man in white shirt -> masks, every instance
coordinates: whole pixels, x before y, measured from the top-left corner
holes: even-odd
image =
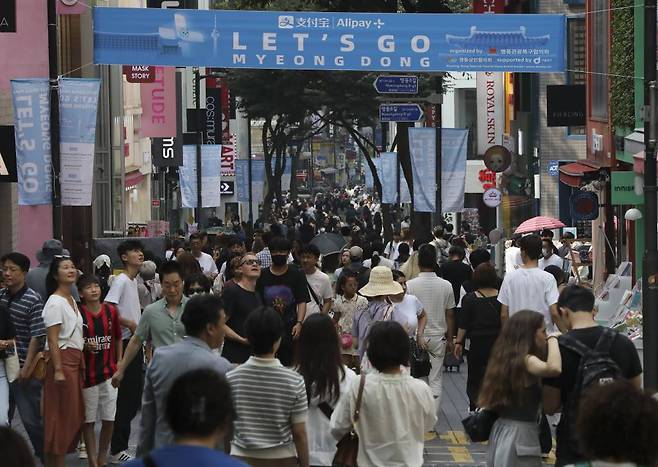
[[[432,245],[423,244],[417,253],[420,272],[417,278],[407,281],[407,293],[416,296],[422,304],[427,316],[427,323],[425,329],[426,344],[430,355],[431,370],[428,378],[428,382],[434,396],[437,414],[440,407],[442,388],[443,362],[446,351],[451,353],[453,349],[453,337],[455,333],[455,318],[454,314],[455,300],[453,289],[451,283],[439,277],[433,272],[436,264],[436,250]]]
[[[309,289],[309,293],[311,300],[307,304],[306,316],[316,313],[321,313],[326,314],[331,310],[333,299],[333,290],[328,275],[319,270],[317,266],[320,256],[320,252],[317,246],[313,245],[308,245],[301,250],[301,261],[302,269],[305,274]]]
[[[124,265],[124,272],[115,277],[107,295],[105,301],[116,305],[122,327],[123,348],[127,348],[130,338],[134,334],[141,316],[141,308],[136,278],[144,260],[143,247],[142,243],[136,240],[128,240],[121,243],[116,250]],[[143,362],[141,347],[131,364],[126,367],[123,382],[118,392],[116,414],[110,452],[111,456],[110,463],[121,463],[129,461],[132,457],[128,452],[128,445],[131,429],[131,423],[140,407],[143,382],[142,368]]]
[[[555,265],[564,271],[564,259],[560,256],[555,253],[556,249],[551,240],[545,238],[542,242],[542,258],[539,259],[538,264],[539,269],[543,270],[550,265]]]
[[[208,254],[202,251],[203,245],[203,239],[201,234],[195,233],[190,236],[190,245],[192,254],[199,264],[202,270],[202,272],[212,280],[217,276],[218,272],[217,266],[211,255]]]
[[[505,276],[497,299],[501,304],[501,319],[503,323],[511,316],[520,310],[533,310],[543,314],[548,332],[554,331],[555,324],[561,332],[566,332],[566,328],[556,306],[559,295],[556,282],[553,276],[538,267],[538,262],[542,252],[542,239],[537,235],[528,235],[519,240],[523,264],[521,268],[508,272]]]

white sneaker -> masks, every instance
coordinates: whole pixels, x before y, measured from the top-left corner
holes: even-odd
[[[87,459],[88,457],[85,443],[82,441],[81,441],[78,446],[78,458],[81,459]]]
[[[109,463],[114,464],[121,464],[129,461],[133,459],[133,458],[132,454],[131,456],[128,451],[124,450],[114,455],[111,455],[109,459]]]

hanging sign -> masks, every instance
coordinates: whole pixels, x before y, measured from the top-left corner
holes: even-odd
[[[35,205],[52,204],[52,172],[50,131],[51,133],[50,116],[50,92],[48,79],[24,79],[20,80],[11,80],[14,116],[16,155],[18,178],[18,205]]]
[[[220,204],[220,174],[219,163],[221,147],[217,145],[201,145],[202,170],[201,189],[202,207],[218,207]],[[196,163],[196,146],[190,145],[183,145],[183,165],[179,169],[179,182],[181,187],[182,207],[193,208],[197,207],[197,186]]]
[[[95,7],[94,12],[94,61],[98,64],[148,64],[166,66],[202,66],[228,68],[429,72],[458,71],[563,72],[565,67],[565,41],[566,19],[564,15],[535,14],[501,15],[445,14],[402,15],[391,13],[356,13],[193,10]]]
[[[502,201],[502,192],[496,188],[490,188],[484,192],[482,196],[484,204],[490,208],[494,208],[500,205]]]
[[[59,82],[60,126],[60,147],[61,169],[60,183],[61,187],[61,202],[63,206],[91,206],[92,202],[95,144],[98,101],[100,86],[100,79],[61,78]]]
[[[588,221],[597,219],[599,212],[599,201],[596,193],[588,191],[580,191],[580,190],[573,193],[570,197],[570,210],[572,219],[576,221]]]
[[[122,69],[127,81],[130,83],[151,83],[155,81],[155,67],[151,66],[141,65],[124,65]]]
[[[16,161],[16,153],[14,127],[9,125],[5,126],[0,126],[0,183],[5,182],[17,182]]]

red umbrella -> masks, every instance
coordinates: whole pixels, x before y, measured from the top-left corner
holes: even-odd
[[[518,234],[540,231],[544,229],[553,229],[560,228],[565,226],[561,221],[550,217],[542,216],[538,216],[524,221],[515,231],[515,233]]]

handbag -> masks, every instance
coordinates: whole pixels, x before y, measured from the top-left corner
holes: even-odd
[[[429,375],[431,368],[430,357],[428,351],[422,348],[415,339],[411,338],[410,341],[410,370],[412,377],[417,378],[425,377]]]
[[[351,333],[342,332],[341,334],[340,332],[340,341],[342,349],[351,349],[353,344],[353,337]]]
[[[7,380],[11,383],[17,379],[18,379],[20,371],[20,364],[15,344],[14,342],[13,352],[11,355],[7,355],[4,360],[5,369]]]
[[[31,378],[42,381],[46,378],[46,367],[49,360],[49,356],[47,351],[39,351],[34,357],[28,369],[28,378]],[[70,336],[65,340],[68,341],[71,339],[75,332],[77,326],[74,326]],[[61,350],[62,346],[59,347]]]
[[[492,428],[499,416],[497,412],[487,409],[478,409],[478,410],[462,420],[462,424],[466,433],[473,442],[481,442],[488,441],[489,439]]]
[[[363,392],[365,384],[366,375],[362,372],[360,379],[359,387],[351,430],[341,438],[341,439],[337,444],[337,450],[332,462],[332,466],[341,467],[356,467],[359,445],[359,440],[355,430],[355,424],[357,423],[359,416],[362,402]]]

